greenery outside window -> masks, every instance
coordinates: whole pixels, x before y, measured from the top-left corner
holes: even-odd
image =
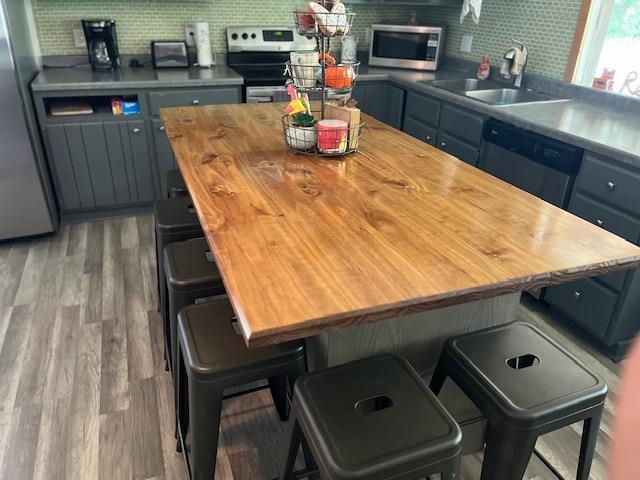
[[[640,0],[585,0],[576,31],[576,37],[568,67],[566,79],[580,85],[591,86],[595,77],[600,77],[605,70],[615,71],[611,90],[617,93],[640,96]]]

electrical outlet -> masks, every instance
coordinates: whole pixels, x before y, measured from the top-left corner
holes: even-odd
[[[80,48],[81,48],[87,45],[86,44],[84,33],[82,29],[73,29],[72,34],[73,32],[74,43],[75,47]]]
[[[186,27],[185,28],[185,39],[188,47],[195,47],[195,28],[192,26],[188,26]]]
[[[463,52],[470,53],[472,49],[472,45],[473,37],[472,35],[463,35],[461,45],[461,51]]]

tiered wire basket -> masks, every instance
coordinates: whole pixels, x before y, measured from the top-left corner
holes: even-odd
[[[286,74],[291,78],[289,82],[295,90],[304,108],[304,114],[283,115],[282,122],[285,141],[289,148],[297,153],[311,154],[325,156],[337,156],[346,155],[357,151],[364,124],[360,120],[359,110],[340,105],[341,100],[349,99],[358,77],[360,62],[349,62],[337,63],[330,54],[332,38],[347,35],[351,29],[355,13],[347,12],[343,4],[330,0],[322,0],[311,3],[307,10],[298,10],[294,12],[294,19],[297,31],[301,35],[316,39],[318,49],[311,51],[291,52],[291,59],[287,64]]]

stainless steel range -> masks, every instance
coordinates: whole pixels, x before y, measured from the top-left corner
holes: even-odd
[[[229,66],[243,77],[245,81],[244,94],[244,101],[249,103],[281,101],[288,99],[284,85],[283,72],[291,51],[300,50],[312,50],[316,48],[316,42],[298,34],[294,27],[231,27],[227,28],[227,41],[228,49],[227,62]]]

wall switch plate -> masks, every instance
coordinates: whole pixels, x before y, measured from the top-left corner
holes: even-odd
[[[473,37],[472,35],[463,35],[461,45],[461,51],[463,52],[470,53],[472,49],[472,45]]]
[[[82,29],[73,29],[72,34],[73,32],[74,43],[75,47],[80,48],[85,47],[86,43],[84,33]]]
[[[186,26],[185,29],[185,40],[186,42],[188,47],[195,47],[195,28],[192,26]]]

